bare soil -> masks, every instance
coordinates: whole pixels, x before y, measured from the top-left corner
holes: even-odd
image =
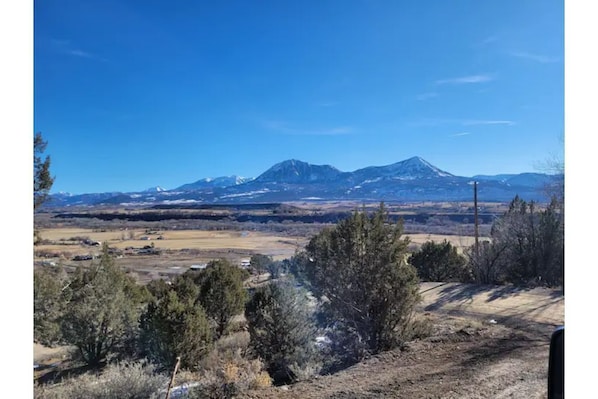
[[[432,337],[410,343],[404,348],[378,354],[333,375],[323,376],[291,385],[248,392],[241,397],[257,399],[292,398],[320,399],[387,398],[465,398],[546,398],[548,354],[550,336],[555,327],[564,321],[564,298],[558,291],[545,289],[528,290],[510,287],[481,286],[458,284],[424,283],[422,287],[423,301],[420,311],[435,325]]]

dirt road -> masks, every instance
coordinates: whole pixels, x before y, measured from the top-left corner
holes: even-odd
[[[556,325],[564,323],[564,297],[557,291],[541,289],[527,290],[504,287],[427,283],[422,286],[423,299],[421,310],[435,325],[433,335],[427,339],[410,343],[405,350],[395,350],[380,354],[340,372],[285,387],[274,387],[263,390],[249,392],[241,397],[259,399],[290,398],[320,399],[379,398],[442,398],[446,399],[503,398],[545,398],[549,341],[549,337]]]

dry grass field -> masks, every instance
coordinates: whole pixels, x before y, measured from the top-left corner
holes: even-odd
[[[270,256],[277,261],[292,257],[297,249],[301,249],[306,245],[307,238],[278,235],[271,233],[248,231],[222,230],[218,231],[188,230],[153,231],[150,235],[145,229],[102,231],[79,228],[53,228],[41,230],[41,237],[49,243],[36,245],[34,249],[37,255],[34,261],[50,261],[72,268],[79,265],[86,266],[91,264],[93,260],[73,261],[74,257],[80,255],[100,256],[101,246],[83,245],[75,241],[69,240],[75,237],[86,237],[94,241],[107,242],[110,247],[123,250],[130,247],[141,248],[149,245],[160,251],[160,255],[139,255],[128,252],[116,259],[116,263],[127,270],[135,272],[137,281],[146,283],[153,279],[164,278],[168,279],[185,271],[192,265],[203,263],[222,258],[230,261],[234,264],[240,264],[242,259],[248,259],[254,254],[259,253]]]
[[[100,256],[101,246],[84,245],[75,239],[85,237],[98,242],[107,242],[110,247],[122,250],[129,248],[142,248],[149,245],[160,251],[159,255],[133,253],[126,251],[115,260],[117,264],[134,273],[139,283],[147,283],[153,279],[164,278],[169,279],[187,270],[191,265],[209,262],[214,259],[224,258],[235,264],[240,264],[243,259],[248,259],[254,254],[258,253],[270,256],[276,260],[291,258],[297,250],[303,250],[310,237],[291,236],[269,232],[225,230],[147,230],[142,228],[125,230],[115,229],[98,230],[82,228],[59,227],[42,229],[40,233],[45,243],[33,247],[36,255],[35,260],[39,264],[44,261],[61,264],[72,270],[78,265],[87,266],[92,264],[93,260],[75,261],[73,257],[84,255]],[[445,239],[455,245],[461,253],[465,247],[473,244],[474,237],[436,234],[410,234],[409,236],[415,248],[430,240],[441,242]]]
[[[283,259],[292,256],[297,248],[301,248],[305,245],[306,239],[302,237],[279,236],[267,233],[244,231],[213,231],[191,230],[178,230],[158,231],[150,235],[144,229],[120,231],[104,231],[100,232],[89,229],[72,228],[41,229],[41,237],[53,243],[38,245],[35,250],[56,251],[54,252],[67,251],[74,255],[99,252],[99,248],[79,245],[74,245],[69,239],[75,237],[89,237],[92,241],[107,242],[109,246],[121,249],[129,247],[141,247],[153,244],[156,249],[169,250],[196,249],[202,251],[234,251],[238,253],[244,253],[249,256],[253,253],[260,253],[272,256],[276,259]],[[149,240],[141,238],[146,236]]]
[[[82,245],[74,239],[78,237],[86,237],[94,241],[107,242],[109,246],[123,250],[130,247],[139,248],[149,245],[163,251],[162,255],[148,257],[126,257],[117,261],[124,266],[151,265],[159,269],[161,264],[166,267],[190,265],[192,263],[203,262],[222,257],[237,262],[256,253],[272,256],[275,260],[290,258],[296,251],[304,248],[308,241],[309,237],[296,237],[265,232],[228,230],[182,230],[148,231],[144,229],[102,231],[80,228],[51,228],[39,230],[46,243],[35,246],[35,253],[45,254],[47,258],[59,258],[68,264],[75,255],[97,255],[101,252],[99,246]],[[436,234],[408,234],[413,244],[420,245],[427,241],[441,242],[445,239],[462,251],[466,247],[474,243],[474,237]]]
[[[461,250],[474,244],[475,238],[471,236],[445,235],[437,234],[408,234],[407,236],[410,238],[411,242],[420,245],[428,241],[433,241],[439,243],[443,242],[443,240],[447,240],[449,242],[459,250]],[[480,239],[486,239],[486,237],[480,237]]]
[[[227,230],[219,231],[187,230],[178,230],[158,231],[154,234],[148,235],[145,230],[141,229],[134,230],[96,231],[90,229],[74,228],[53,228],[39,230],[43,239],[54,242],[54,244],[36,246],[37,249],[62,249],[69,244],[69,239],[76,237],[87,237],[94,241],[107,242],[112,246],[122,249],[131,246],[144,246],[152,241],[157,248],[179,250],[185,248],[218,249],[231,248],[266,252],[279,249],[293,249],[303,247],[309,239],[305,237],[291,237],[260,232]],[[474,237],[436,234],[407,234],[413,243],[422,244],[427,241],[441,242],[445,239],[455,246],[460,247],[471,246],[474,242]],[[141,237],[149,237],[151,240],[142,240]],[[65,244],[55,244],[60,241]],[[157,240],[160,235],[163,239]],[[132,234],[135,239],[130,239]]]

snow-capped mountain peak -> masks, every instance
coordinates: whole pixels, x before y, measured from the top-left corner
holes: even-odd
[[[364,168],[353,172],[354,176],[354,181],[358,183],[363,182],[370,182],[373,180],[382,178],[389,179],[404,180],[431,179],[449,177],[455,176],[434,166],[420,157],[416,156],[390,165],[382,166],[373,166]]]
[[[233,186],[242,184],[250,181],[253,179],[234,175],[230,176],[225,176],[213,178],[209,177],[198,180],[196,182],[187,184],[181,186],[176,189],[178,191],[191,191],[204,189],[209,188],[220,188]]]
[[[167,191],[167,190],[159,186],[155,186],[147,189],[143,191],[145,192],[150,193],[162,192]]]
[[[329,165],[315,165],[294,159],[290,159],[276,164],[256,178],[253,182],[299,183],[311,183],[324,181],[328,181],[337,177],[342,173],[339,170]]]

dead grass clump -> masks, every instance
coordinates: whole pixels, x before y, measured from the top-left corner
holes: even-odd
[[[213,350],[200,363],[198,372],[194,373],[194,379],[202,384],[189,391],[189,398],[231,398],[246,390],[267,387],[272,385],[272,381],[263,364],[259,359],[250,359],[246,358],[249,339],[249,334],[245,332],[240,332],[222,338],[216,342]],[[185,375],[186,379],[192,376]]]
[[[434,325],[431,320],[423,316],[416,316],[405,328],[403,335],[403,341],[410,341],[418,339],[424,339],[432,335],[433,331]]]
[[[240,349],[244,356],[249,346],[250,336],[247,331],[239,331],[234,333],[227,335],[219,339],[215,344],[215,351],[220,353],[225,352],[232,351]]]
[[[294,363],[289,366],[289,370],[294,374],[295,381],[303,381],[308,380],[320,374],[320,373],[323,368],[323,363],[315,360],[311,360],[301,365],[296,364],[298,363]]]

